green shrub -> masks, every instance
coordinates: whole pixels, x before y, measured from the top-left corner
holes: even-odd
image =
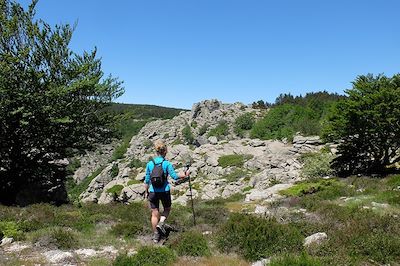
[[[129,180],[127,184],[129,186],[135,184],[143,184],[143,182],[138,180]]]
[[[268,220],[250,215],[234,213],[230,216],[227,222],[223,224],[217,236],[217,247],[224,252],[236,252],[242,255],[245,259],[254,261],[262,258],[269,257],[277,253],[288,252],[294,252],[302,250],[302,245],[303,237],[297,229],[287,224],[280,224],[274,220],[270,219]]]
[[[246,113],[236,118],[234,125],[234,132],[239,136],[243,136],[243,131],[252,129],[253,126],[255,122],[255,120],[252,114],[250,113]]]
[[[146,163],[139,160],[140,159],[133,158],[132,159],[129,164],[129,167],[132,168],[144,168],[146,167]]]
[[[329,179],[327,180],[323,179],[313,182],[307,181],[298,183],[287,189],[280,191],[280,194],[288,196],[303,196],[303,195],[316,193],[323,190],[334,189],[339,186],[340,187],[344,186],[344,184],[343,184],[338,181],[334,179]]]
[[[304,164],[304,165],[301,171],[301,175],[304,177],[309,178],[317,178],[331,175],[333,172],[330,166],[331,161],[334,159],[334,155],[333,155],[329,153],[320,152],[318,153],[307,153],[302,155],[300,159]]]
[[[228,124],[224,121],[220,121],[216,127],[211,129],[208,134],[207,136],[209,137],[214,136],[218,138],[222,137],[223,136],[227,136],[229,133],[229,129]]]
[[[74,180],[70,179],[67,183],[67,187],[68,195],[70,201],[74,202],[78,200],[80,195],[87,189],[91,181],[96,177],[103,171],[104,167],[102,166],[94,171],[94,172],[78,184],[76,184]]]
[[[147,149],[149,149],[154,146],[153,145],[152,141],[151,141],[147,139],[147,140],[144,141],[143,146]]]
[[[74,172],[80,167],[81,167],[81,163],[79,159],[74,157],[75,158],[71,159],[67,167],[66,168],[67,174],[72,175],[73,175]]]
[[[123,185],[118,184],[116,185],[115,185],[107,190],[107,193],[118,196],[120,196],[121,192],[124,187]]]
[[[132,238],[143,232],[143,225],[142,225],[137,222],[124,222],[116,224],[112,227],[111,231],[114,235],[128,238]]]
[[[116,177],[118,175],[119,171],[118,164],[114,163],[112,166],[112,168],[110,170],[110,174],[112,178]]]
[[[208,245],[207,241],[201,233],[196,231],[187,231],[178,236],[169,244],[171,248],[175,250],[179,256],[193,256],[197,257],[208,256],[211,254]]]
[[[239,180],[241,178],[246,176],[247,174],[247,172],[241,169],[236,169],[236,170],[229,174],[223,177],[228,181],[226,182],[235,182]]]
[[[199,129],[199,135],[203,135],[207,132],[209,125],[207,124],[202,125]]]
[[[318,259],[310,257],[306,253],[302,253],[299,257],[299,255],[290,254],[286,254],[273,259],[271,261],[268,265],[271,266],[289,266],[287,265],[294,266],[317,266],[322,265],[320,261]]]
[[[182,135],[186,144],[192,144],[194,142],[194,138],[193,134],[189,125],[187,125],[183,128],[182,133]]]
[[[232,166],[241,167],[242,167],[245,162],[246,161],[252,158],[252,156],[251,155],[233,154],[231,155],[226,155],[219,157],[218,162],[220,166],[224,168]]]
[[[75,248],[79,246],[78,239],[75,234],[71,229],[67,229],[58,227],[49,228],[43,229],[34,233],[32,240],[33,243],[44,242],[50,249],[53,246],[60,249],[66,249],[64,250]]]
[[[173,251],[165,247],[154,247],[144,246],[139,249],[137,254],[130,257],[126,255],[119,255],[115,260],[113,264],[115,266],[130,266],[134,265],[141,266],[161,266],[170,265],[176,260],[176,256]]]
[[[196,129],[198,125],[196,121],[192,121],[191,123],[191,127],[195,129]]]
[[[23,232],[18,224],[12,221],[7,222],[3,221],[0,221],[0,234],[1,234],[5,237],[11,237],[15,240],[23,240],[24,238],[25,237]]]

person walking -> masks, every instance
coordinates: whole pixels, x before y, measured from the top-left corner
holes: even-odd
[[[189,170],[177,174],[173,166],[166,158],[167,152],[168,152],[167,147],[161,139],[154,142],[154,147],[156,154],[146,165],[146,173],[145,180],[146,196],[149,200],[151,211],[151,222],[153,233],[153,241],[157,244],[160,240],[161,236],[167,234],[164,225],[166,220],[170,213],[172,204],[171,200],[170,187],[168,180],[168,175],[175,180],[182,178],[188,177],[190,173]],[[160,200],[163,206],[163,212],[160,214],[159,208]]]

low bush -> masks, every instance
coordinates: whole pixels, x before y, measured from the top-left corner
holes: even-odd
[[[243,167],[243,164],[248,160],[252,158],[252,156],[250,155],[237,154],[234,154],[230,155],[226,155],[219,157],[218,161],[219,165],[220,166],[224,168],[234,166],[239,167]]]
[[[209,132],[207,136],[209,137],[214,136],[218,138],[225,136],[227,136],[229,133],[229,128],[228,124],[224,121],[220,121],[216,127],[212,128]]]
[[[114,163],[112,166],[112,168],[110,170],[110,174],[112,178],[116,177],[118,175],[119,171],[118,164]]]
[[[112,195],[114,195],[118,197],[120,196],[122,189],[123,191],[124,186],[119,184],[118,184],[116,185],[115,185],[107,190],[107,194],[108,193]]]
[[[301,174],[302,176],[310,179],[314,178],[318,178],[331,175],[333,171],[330,166],[331,162],[334,158],[334,155],[324,152],[318,152],[314,153],[309,153],[303,154],[300,158],[300,159],[304,164],[303,169],[302,167]]]
[[[0,221],[0,234],[4,236],[5,237],[10,237],[14,239],[15,240],[22,240],[26,237],[25,236],[24,234],[17,223],[11,221],[7,222],[3,221]]]
[[[236,252],[242,255],[245,259],[254,261],[262,258],[269,257],[278,253],[287,252],[297,252],[302,250],[302,245],[303,237],[297,229],[287,224],[280,224],[274,220],[270,219],[266,219],[244,214],[232,214],[229,218],[227,222],[223,224],[217,236],[217,247],[224,252]]]
[[[133,158],[132,159],[129,164],[129,167],[132,168],[144,168],[146,167],[146,163],[139,160],[140,159]]]
[[[199,129],[199,132],[198,130],[199,135],[204,135],[207,131],[209,127],[209,125],[207,124],[202,125]]]
[[[228,181],[226,182],[235,182],[239,180],[241,178],[247,176],[247,171],[245,171],[241,169],[236,169],[236,170],[229,174],[223,177]]]
[[[320,261],[318,259],[310,257],[310,256],[305,253],[300,254],[302,255],[288,254],[272,259],[271,262],[267,265],[272,266],[289,266],[287,265],[294,266],[317,266],[322,265]]]
[[[236,118],[234,125],[234,130],[235,134],[239,136],[243,136],[243,132],[246,130],[251,130],[255,122],[255,120],[253,114],[250,113],[246,113]]]
[[[193,144],[194,140],[194,136],[189,125],[187,125],[183,128],[182,133],[182,135],[184,140],[186,144]]]
[[[32,243],[41,246],[48,248],[56,248],[65,250],[79,247],[79,242],[77,237],[75,233],[71,229],[58,227],[51,227],[49,228],[42,229],[34,232],[32,236]]]
[[[176,256],[173,251],[168,248],[164,247],[158,247],[160,248],[154,247],[144,246],[139,249],[137,254],[133,255],[135,256],[120,255],[116,258],[113,264],[115,266],[130,266],[134,265],[141,266],[161,266],[170,265],[176,260]]]
[[[128,238],[132,238],[138,235],[144,231],[143,225],[138,223],[139,222],[121,222],[123,223],[119,223],[113,226],[111,230],[112,234],[117,235],[115,236],[120,236]]]
[[[287,189],[280,191],[280,194],[288,196],[295,196],[299,197],[308,194],[312,194],[325,190],[332,190],[336,192],[337,188],[341,188],[345,186],[345,185],[341,183],[341,182],[334,179],[320,179],[322,180],[317,180],[313,182],[307,181],[298,183]],[[336,196],[341,196],[340,194]]]
[[[208,256],[211,254],[207,241],[203,235],[199,232],[195,231],[188,231],[179,235],[170,242],[169,246],[176,251],[179,256],[193,256],[197,257]]]

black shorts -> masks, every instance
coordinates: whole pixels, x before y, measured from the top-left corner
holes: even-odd
[[[159,203],[161,199],[161,201],[164,209],[166,208],[170,208],[172,203],[171,202],[171,198],[170,191],[165,191],[167,192],[150,192],[149,195],[149,200],[151,209],[159,209]]]

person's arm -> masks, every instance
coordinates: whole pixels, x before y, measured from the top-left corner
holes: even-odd
[[[150,179],[150,173],[149,164],[147,164],[146,167],[146,172],[144,184],[145,186],[145,197],[146,199],[149,193]]]
[[[174,180],[178,180],[180,178],[184,178],[188,176],[189,176],[190,172],[189,170],[188,170],[184,172],[183,171],[178,173],[178,175],[176,172],[172,164],[170,163],[168,163],[167,169],[168,173]]]

